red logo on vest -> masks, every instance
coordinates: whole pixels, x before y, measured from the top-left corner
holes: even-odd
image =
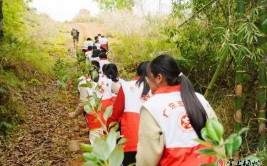
[[[179,123],[178,123],[180,128],[185,132],[189,132],[193,131],[192,125],[190,124],[190,120],[187,114],[183,114],[179,117],[178,121],[179,119]]]

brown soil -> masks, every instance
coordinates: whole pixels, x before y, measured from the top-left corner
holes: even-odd
[[[15,165],[22,166],[33,166],[31,165],[40,166],[47,165],[70,166],[78,166],[82,164],[82,159],[81,157],[82,151],[74,152],[69,151],[68,147],[70,140],[79,140],[79,142],[88,143],[88,132],[86,127],[84,118],[81,116],[79,117],[80,131],[74,133],[72,121],[68,119],[67,114],[69,111],[74,110],[77,104],[77,97],[69,95],[67,98],[63,90],[59,91],[55,83],[52,82],[45,86],[32,86],[30,90],[21,92],[23,100],[28,109],[25,115],[25,123],[19,125],[16,131],[8,140],[1,145],[0,154],[0,165],[7,166],[11,166]],[[71,94],[70,92],[72,88],[70,83],[69,90],[66,94]]]

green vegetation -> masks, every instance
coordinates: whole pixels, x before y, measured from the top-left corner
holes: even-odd
[[[239,149],[242,143],[242,139],[241,134],[248,131],[248,128],[243,128],[239,131],[236,133],[231,134],[228,138],[224,139],[223,140],[224,129],[223,127],[217,120],[209,119],[206,124],[205,129],[204,127],[201,131],[201,136],[203,137],[204,141],[200,139],[196,140],[201,144],[203,145],[207,148],[200,149],[198,152],[202,154],[204,155],[202,156],[216,156],[216,160],[213,164],[209,164],[215,166],[219,163],[219,161],[223,162],[224,164],[237,163],[241,165],[242,163],[242,165],[246,163],[254,163],[260,165],[260,159],[254,155],[249,156],[244,158],[243,157],[236,159],[234,157],[235,154]]]
[[[173,1],[171,16],[148,16],[141,18],[121,9],[131,9],[136,1],[124,1],[116,0],[108,1],[96,0],[103,8],[109,10],[108,14],[99,16],[99,20],[93,17],[86,11],[81,11],[71,23],[94,21],[105,26],[105,36],[110,39],[110,46],[109,59],[118,65],[120,76],[127,80],[133,78],[136,66],[142,61],[150,60],[160,54],[165,53],[173,55],[177,60],[182,70],[192,81],[196,90],[206,96],[215,110],[221,124],[210,122],[206,126],[219,126],[219,136],[210,136],[215,141],[214,145],[222,147],[224,153],[215,150],[223,160],[238,155],[242,158],[256,154],[263,164],[267,163],[266,152],[266,44],[267,25],[266,14],[266,1],[204,0],[194,0],[184,3]],[[62,24],[51,21],[47,15],[38,15],[21,0],[5,0],[3,4],[3,28],[3,39],[0,33],[0,138],[6,137],[9,133],[18,123],[23,122],[23,115],[25,111],[30,111],[23,104],[23,97],[22,92],[36,86],[46,85],[50,81],[57,82],[58,87],[64,90],[64,100],[69,100],[67,93],[68,84],[75,84],[76,78],[81,73],[78,68],[84,68],[82,52],[76,52],[78,63],[67,57],[71,50],[67,50],[65,34],[70,32],[62,26]],[[114,131],[99,141],[95,148],[101,144],[105,144],[105,158],[98,158],[100,152],[94,151],[94,147],[83,146],[87,152],[84,156],[85,160],[108,165],[110,156],[115,149],[114,142],[119,134]],[[238,131],[245,127],[250,129],[243,136]],[[214,155],[214,151],[207,151],[203,151]],[[88,113],[93,109],[87,108]],[[122,152],[118,148],[118,155]],[[122,160],[119,155],[117,161]],[[118,10],[120,11],[109,13]]]
[[[143,20],[136,21],[131,16],[127,19],[121,18],[123,21],[117,20],[114,22],[127,22],[127,28],[117,27],[118,30],[108,33],[120,40],[113,43],[114,47],[111,51],[113,57],[118,64],[121,71],[121,75],[126,78],[132,78],[132,75],[124,74],[133,71],[136,65],[139,61],[149,60],[161,53],[169,53],[176,57],[183,71],[193,82],[196,90],[204,94],[210,101],[225,129],[225,137],[230,135],[232,132],[237,131],[243,127],[249,127],[249,132],[243,137],[244,141],[239,152],[241,156],[257,153],[259,156],[266,151],[266,68],[264,59],[266,44],[266,33],[265,29],[266,21],[266,1],[257,3],[253,1],[212,1],[203,0],[184,3],[174,2],[172,14],[168,17],[161,18],[148,16]],[[127,20],[133,20],[134,24],[128,23]],[[265,159],[261,158],[266,164],[266,155]]]
[[[95,116],[97,121],[100,122],[102,128],[104,133],[100,138],[96,138],[93,145],[87,144],[83,144],[85,143],[80,144],[81,149],[85,151],[83,154],[84,164],[82,165],[88,166],[92,165],[107,166],[117,166],[121,164],[123,160],[123,156],[124,156],[122,144],[125,143],[126,139],[120,139],[117,144],[117,140],[121,137],[119,130],[118,132],[119,125],[116,123],[111,123],[108,129],[102,119],[100,111],[103,111],[103,108],[101,102],[101,98],[98,97],[96,92],[101,89],[101,85],[95,86],[95,82],[91,81],[98,77],[98,72],[93,69],[93,65],[89,63],[89,65],[85,67],[85,70],[89,70],[92,74],[92,79],[86,82],[86,84],[80,85],[84,87],[88,87],[93,89],[93,95],[89,96],[88,101],[85,102],[84,109],[87,113]],[[105,121],[111,116],[113,107],[109,105],[104,111],[104,112],[103,117]]]
[[[6,137],[9,133],[18,123],[23,121],[23,115],[28,108],[23,103],[23,97],[21,93],[24,91],[32,91],[32,87],[35,86],[45,85],[49,81],[55,78],[55,74],[53,67],[58,57],[62,57],[63,58],[67,56],[67,51],[64,47],[66,41],[63,36],[59,33],[62,28],[51,20],[47,16],[43,15],[38,16],[33,10],[29,9],[23,0],[11,0],[7,1],[3,1],[2,11],[3,9],[3,28],[4,36],[1,43],[0,50],[0,138]],[[42,26],[42,22],[46,22],[46,26]],[[48,31],[48,29],[53,29],[53,31]]]

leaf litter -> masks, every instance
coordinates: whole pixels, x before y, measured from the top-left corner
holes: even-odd
[[[27,107],[28,110],[25,115],[25,122],[17,127],[17,129],[11,137],[0,145],[0,165],[7,166],[32,166],[30,165],[39,166],[48,166],[52,165],[61,166],[78,166],[82,164],[82,160],[81,157],[82,151],[73,152],[69,151],[68,146],[70,140],[78,140],[79,142],[88,143],[88,134],[84,119],[81,115],[78,120],[80,128],[80,132],[74,132],[72,123],[67,116],[69,110],[74,110],[77,104],[77,96],[71,96],[71,88],[67,91],[69,101],[63,101],[61,97],[67,93],[62,90],[58,90],[55,82],[51,82],[46,86],[43,85],[35,87],[28,91],[23,91],[22,94],[23,101]],[[34,89],[34,92],[31,91]]]

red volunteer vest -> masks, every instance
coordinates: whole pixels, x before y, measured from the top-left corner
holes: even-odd
[[[106,122],[103,117],[104,112],[106,108],[112,105],[113,105],[111,89],[111,86],[112,80],[109,79],[104,76],[103,76],[101,77],[100,77],[98,82],[94,87],[98,85],[101,85],[101,89],[97,90],[96,93],[99,98],[102,98],[101,102],[102,106],[103,109],[101,111],[100,109],[100,113],[102,121],[103,122],[104,122],[106,126]],[[90,130],[102,127],[100,122],[95,115],[86,113],[87,120],[87,124],[89,129]],[[93,89],[89,89],[88,87],[88,92],[89,96],[91,96],[93,92]],[[95,110],[95,111],[99,111],[99,110]]]
[[[121,118],[121,131],[124,138],[128,139],[128,140],[125,145],[124,150],[126,152],[137,151],[138,136],[138,132],[140,119],[139,112],[140,114],[140,109],[144,101],[142,97],[141,96],[143,87],[142,83],[139,88],[136,84],[136,80],[133,81],[131,81],[124,83],[122,83],[122,88],[124,93],[125,99],[125,105],[124,112]]]
[[[180,86],[168,86],[166,87],[159,88],[156,92],[144,105],[151,114],[160,127],[163,133],[165,146],[162,157],[159,163],[160,166],[195,166],[203,164],[212,163],[216,159],[213,157],[206,157],[200,158],[198,153],[195,151],[205,147],[193,140],[198,137],[191,125],[182,101],[180,93]],[[196,93],[198,98],[209,115],[210,110],[209,104],[202,95]]]

